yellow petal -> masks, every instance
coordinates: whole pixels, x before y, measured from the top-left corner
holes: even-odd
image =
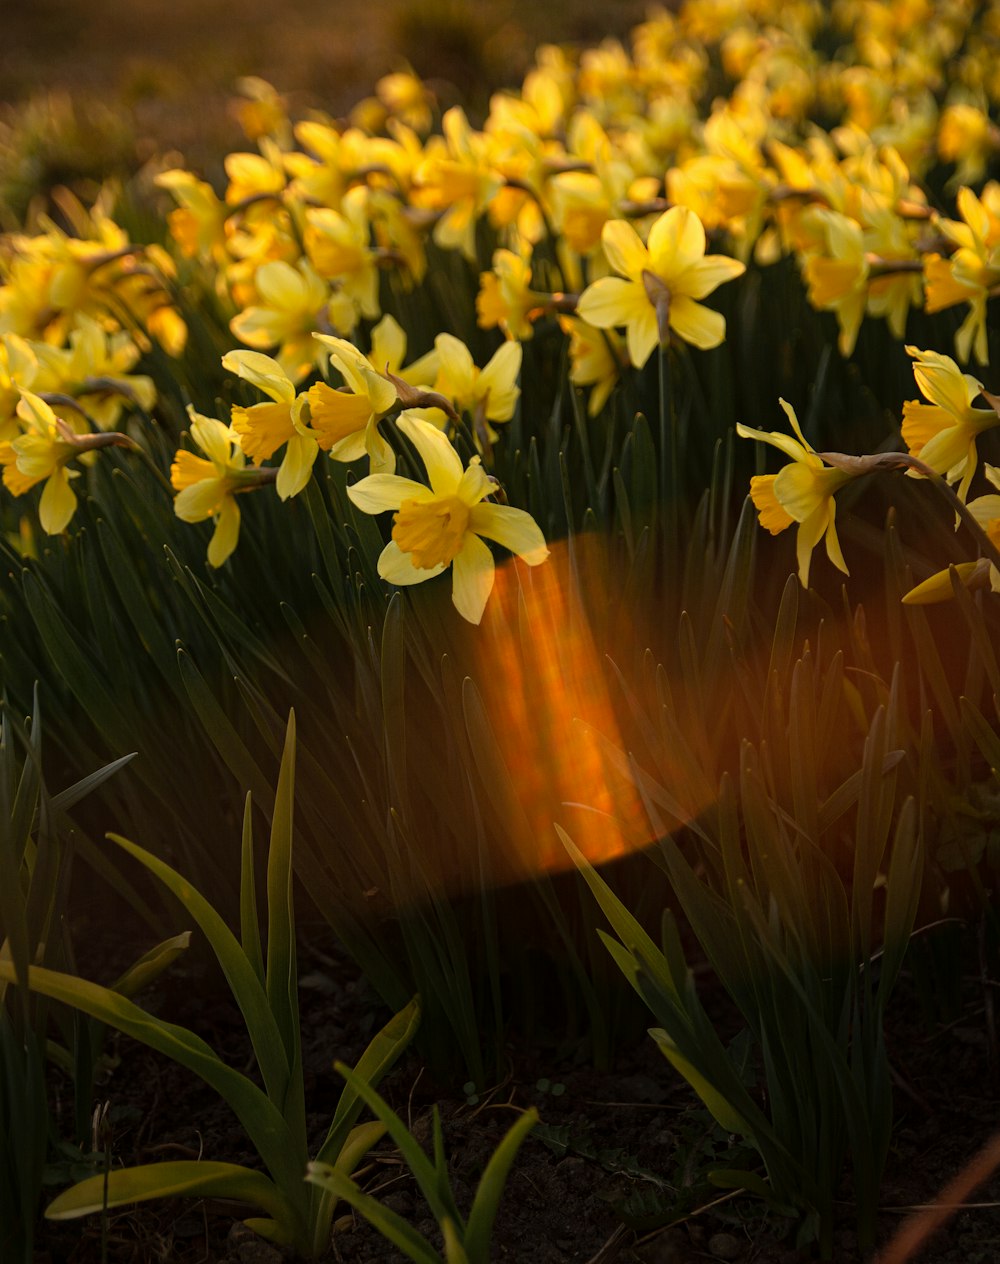
[[[397,419],[397,426],[415,446],[425,466],[431,487],[436,495],[455,495],[463,475],[462,462],[446,435],[430,423],[413,416],[408,410],[401,413]]]
[[[649,233],[649,249],[650,269],[670,286],[674,278],[692,267],[704,256],[706,240],[704,228],[697,214],[687,206],[674,206],[657,219]]]
[[[58,467],[48,478],[43,489],[39,504],[39,516],[42,527],[50,535],[60,534],[66,527],[74,514],[77,504],[77,498],[70,485],[69,473],[65,467]]]
[[[318,444],[313,438],[296,434],[289,439],[285,454],[278,472],[276,483],[276,490],[280,499],[285,500],[299,494],[308,483],[318,451]]]
[[[409,586],[437,576],[445,570],[446,566],[440,564],[430,568],[420,568],[415,565],[411,554],[403,552],[394,540],[390,540],[383,550],[378,561],[378,572],[381,578],[397,586]]]
[[[270,357],[255,351],[234,350],[227,353],[222,359],[223,368],[236,373],[276,401],[289,404],[295,399],[295,388],[277,361]]]
[[[700,304],[685,295],[674,295],[670,301],[669,316],[670,327],[685,341],[701,349],[709,349],[719,345],[725,340],[726,322],[722,314]]]
[[[237,545],[240,525],[240,509],[233,496],[227,496],[220,507],[215,529],[208,547],[207,558],[209,565],[217,569],[228,559]]]
[[[549,555],[544,536],[534,519],[525,511],[511,507],[489,503],[478,503],[472,509],[470,515],[470,529],[478,535],[493,540],[520,557],[530,566],[540,565]]]
[[[495,568],[492,555],[487,545],[476,535],[470,532],[466,536],[464,544],[452,563],[453,579],[452,601],[456,609],[470,623],[479,624],[494,583]]]
[[[434,494],[430,488],[413,480],[390,474],[373,474],[346,488],[350,500],[365,513],[376,514],[389,510],[399,510],[404,500],[430,500]]]
[[[601,239],[605,254],[612,269],[632,281],[639,282],[643,270],[650,268],[650,255],[635,229],[629,222],[622,220],[610,220],[603,225]]]

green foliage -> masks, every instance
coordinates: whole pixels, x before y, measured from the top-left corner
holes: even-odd
[[[270,1174],[221,1162],[169,1162],[116,1171],[84,1180],[57,1197],[46,1210],[49,1218],[64,1219],[152,1198],[207,1193],[248,1201],[264,1214],[247,1222],[260,1234],[312,1258],[327,1248],[335,1199],[303,1183],[308,1156],[298,1010],[291,867],[294,793],[295,731],[294,713],[289,720],[274,808],[267,871],[267,944],[262,946],[256,913],[249,795],[244,818],[245,863],[241,935],[238,939],[211,905],[171,867],[123,837],[109,836],[169,888],[208,939],[246,1022],[264,1087],[224,1063],[196,1034],[151,1015],[118,992],[57,971],[31,965],[25,974],[31,990],[73,1007],[140,1040],[191,1069],[219,1092],[237,1115]],[[348,1175],[382,1132],[381,1126],[355,1125],[364,1101],[353,1083],[341,1096],[317,1158]],[[355,1068],[359,1083],[379,1082],[411,1040],[419,1015],[414,1000],[377,1034]],[[0,980],[12,981],[15,970],[0,960]]]
[[[0,706],[0,957],[10,971],[0,985],[0,1250],[14,1264],[31,1261],[35,1218],[40,1196],[50,1130],[45,1077],[45,1055],[55,1056],[74,1079],[77,1125],[89,1115],[94,1064],[100,1048],[100,1032],[86,1028],[69,1031],[69,1049],[45,1043],[49,1011],[44,1004],[33,1003],[24,982],[34,962],[60,960],[60,924],[65,916],[72,847],[81,848],[82,838],[72,832],[67,813],[129,761],[131,755],[93,772],[57,795],[48,793],[42,776],[42,725],[36,688],[32,715],[22,729],[5,699]],[[153,962],[137,963],[130,980],[138,987],[148,978]]]
[[[878,1184],[891,1133],[891,1095],[884,1037],[884,1012],[907,947],[921,891],[926,803],[915,783],[928,756],[927,735],[907,732],[897,671],[891,684],[868,682],[875,696],[866,731],[857,728],[865,707],[845,676],[843,651],[826,645],[791,662],[794,588],[790,586],[777,624],[765,689],[754,698],[749,672],[740,672],[745,698],[753,700],[759,739],[732,745],[707,732],[703,749],[696,714],[717,714],[704,700],[688,711],[657,669],[660,738],[654,740],[651,765],[631,762],[678,903],[719,978],[740,1010],[752,1038],[767,1105],[766,1111],[735,1069],[696,994],[672,913],[665,911],[659,947],[560,830],[564,842],[585,876],[618,938],[602,935],[610,953],[661,1025],[652,1034],[668,1060],[690,1082],[720,1126],[753,1144],[767,1171],[769,1197],[780,1207],[798,1206],[830,1255],[834,1192],[846,1153],[852,1157],[860,1239],[871,1245]],[[691,659],[684,691],[709,682]],[[741,715],[737,733],[747,733],[749,717]],[[710,782],[713,766],[719,779],[714,794]],[[713,763],[704,760],[704,750],[718,752]]]
[[[482,1174],[467,1219],[459,1212],[448,1177],[440,1116],[435,1106],[433,1117],[433,1159],[429,1159],[401,1119],[371,1086],[340,1062],[335,1067],[371,1109],[395,1143],[415,1179],[441,1232],[444,1246],[443,1256],[401,1216],[361,1191],[349,1174],[318,1161],[309,1165],[308,1179],[311,1184],[348,1203],[416,1264],[489,1264],[491,1232],[504,1187],[519,1147],[538,1120],[538,1113],[533,1107],[523,1112],[498,1145]]]

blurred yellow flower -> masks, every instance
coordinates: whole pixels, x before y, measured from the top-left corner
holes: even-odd
[[[965,500],[977,463],[977,436],[1000,424],[1000,418],[994,408],[974,408],[971,403],[983,393],[983,384],[969,374],[964,374],[952,359],[933,351],[922,351],[912,345],[905,348],[914,361],[913,370],[917,384],[929,404],[908,400],[903,407],[902,437],[909,451],[950,482],[960,480],[958,495]]]
[[[201,415],[188,406],[191,436],[205,454],[204,458],[184,449],[177,450],[171,469],[171,483],[177,493],[174,503],[175,515],[184,521],[194,523],[213,518],[216,526],[207,550],[207,562],[214,568],[220,567],[232,553],[238,541],[241,512],[234,496],[237,492],[247,490],[260,480],[245,468],[245,458],[235,434],[221,421]]]
[[[852,355],[863,316],[868,295],[869,265],[861,226],[853,219],[824,207],[813,207],[803,215],[802,220],[810,219],[822,230],[825,250],[805,255],[803,269],[808,288],[808,300],[818,310],[834,310],[840,329],[838,344],[841,354],[845,357]]]
[[[308,261],[303,258],[296,267],[282,260],[268,261],[256,269],[253,281],[260,301],[246,308],[230,321],[230,330],[240,341],[260,352],[278,347],[276,358],[285,373],[297,383],[315,369],[322,355],[311,335],[322,326],[323,314],[330,297],[328,286],[317,274]]]
[[[627,355],[620,337],[613,329],[599,330],[580,319],[566,316],[560,318],[560,326],[569,336],[570,380],[574,385],[591,387],[588,403],[588,416],[597,416],[620,378],[623,363],[627,363]]]
[[[23,390],[16,410],[25,431],[13,440],[0,442],[0,463],[3,467],[3,484],[12,495],[19,497],[42,481],[45,485],[39,503],[39,519],[44,530],[49,534],[59,534],[66,528],[77,507],[77,498],[70,485],[70,480],[79,476],[78,472],[67,469],[67,463],[79,454],[79,449],[69,441],[51,407],[37,395],[27,390]]]
[[[720,255],[705,256],[706,236],[700,219],[686,207],[672,207],[657,219],[650,230],[647,249],[631,224],[622,220],[609,221],[602,231],[602,243],[610,265],[622,276],[601,278],[588,287],[581,296],[577,310],[582,318],[599,329],[624,326],[631,362],[641,369],[658,343],[665,347],[672,329],[680,338],[704,350],[719,345],[725,337],[725,317],[695,301],[712,293],[721,284],[743,274],[746,266],[734,259]]]

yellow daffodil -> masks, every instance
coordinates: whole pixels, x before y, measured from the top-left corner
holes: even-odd
[[[950,600],[954,594],[951,579],[950,569],[936,573],[907,592],[901,600],[906,604],[931,604]],[[962,584],[969,588],[988,587],[993,593],[1000,593],[1000,570],[986,558],[982,557],[975,561],[956,564],[953,568]],[[968,503],[967,508],[996,548],[1000,549],[1000,495],[993,493],[976,498]],[[1000,492],[1000,468],[986,464],[983,469],[987,480]]]
[[[358,312],[368,320],[379,317],[379,278],[377,256],[371,245],[371,226],[367,210],[368,190],[358,185],[343,196],[339,211],[328,208],[311,208],[306,213],[305,243],[312,265],[320,276],[334,283],[355,305]]]
[[[77,508],[77,498],[70,485],[70,480],[78,477],[78,471],[67,469],[67,463],[79,455],[79,448],[69,441],[70,435],[60,424],[51,407],[37,395],[23,389],[16,411],[24,428],[24,433],[9,441],[0,442],[0,463],[3,467],[3,484],[12,495],[20,496],[41,482],[45,483],[39,504],[39,519],[44,530],[52,535],[61,533],[67,526]]]
[[[776,475],[762,475],[751,478],[751,497],[758,512],[761,525],[775,535],[798,522],[797,559],[800,582],[807,588],[813,548],[824,538],[828,556],[835,566],[846,574],[848,570],[843,557],[835,524],[835,492],[856,476],[844,470],[828,467],[805,440],[793,408],[783,400],[779,400],[797,438],[778,432],[764,432],[738,424],[737,432],[740,436],[773,445],[793,460]]]
[[[242,342],[259,351],[278,347],[277,359],[284,372],[296,383],[315,369],[321,355],[311,335],[322,326],[324,311],[330,299],[329,287],[317,274],[307,260],[301,260],[297,267],[278,259],[260,265],[254,276],[254,285],[260,302],[246,308],[230,321],[231,332]]]
[[[868,297],[869,263],[860,224],[847,216],[822,207],[812,207],[802,218],[812,220],[822,231],[825,248],[820,252],[806,254],[803,265],[809,301],[818,310],[834,310],[840,329],[838,344],[841,353],[845,358],[853,353]]]
[[[167,217],[171,234],[184,257],[225,264],[226,257],[226,206],[217,196],[211,185],[182,170],[174,169],[160,173],[154,180],[159,187],[169,190],[179,204]]]
[[[961,479],[958,494],[965,500],[977,463],[977,436],[1000,424],[1000,418],[994,408],[974,408],[971,403],[983,393],[983,384],[968,374],[963,374],[955,361],[934,351],[922,351],[912,345],[905,348],[914,359],[913,371],[917,383],[928,404],[917,401],[905,402],[903,409],[902,436],[910,453],[952,482]]]
[[[613,329],[599,330],[577,318],[564,316],[559,319],[563,331],[569,335],[570,381],[579,387],[591,386],[587,415],[596,416],[604,405],[619,380],[623,363],[628,364],[624,344]]]
[[[238,541],[241,515],[234,495],[264,483],[266,471],[247,470],[245,457],[235,433],[221,421],[199,414],[189,406],[190,430],[193,440],[206,455],[202,457],[184,449],[179,449],[171,466],[171,483],[177,493],[174,503],[175,515],[183,521],[194,523],[213,518],[216,527],[208,545],[207,561],[214,568],[220,567],[232,553]]]
[[[95,424],[103,431],[112,430],[117,424],[124,407],[130,401],[148,413],[156,400],[156,390],[151,377],[128,373],[140,357],[140,350],[126,331],[107,332],[99,322],[80,313],[69,336],[70,347],[56,347],[46,344],[34,344],[38,370],[33,384],[39,393],[71,395]]]
[[[442,248],[459,249],[470,260],[475,261],[475,230],[478,219],[503,183],[491,165],[485,136],[472,130],[463,111],[454,107],[446,112],[442,120],[443,140],[434,137],[428,144],[426,157],[416,171],[413,195],[415,204],[441,213],[434,229],[434,239]]]
[[[486,422],[506,422],[511,419],[520,391],[517,381],[522,359],[522,348],[519,342],[505,342],[482,369],[475,365],[471,352],[462,341],[450,334],[438,334],[434,344],[438,359],[438,371],[433,390],[452,401],[456,408]]]
[[[451,565],[453,578],[452,601],[463,618],[478,625],[494,583],[494,559],[485,539],[493,540],[521,557],[530,566],[541,564],[549,554],[542,533],[532,517],[523,510],[486,502],[495,487],[475,456],[463,472],[461,460],[444,433],[431,424],[404,412],[398,417],[397,426],[414,445],[425,466],[430,486],[394,475],[374,474],[347,488],[351,501],[367,514],[395,510],[392,538],[380,555],[377,571],[384,580],[405,587],[437,576]]]
[[[223,367],[237,374],[268,396],[274,402],[254,404],[249,407],[233,406],[231,416],[232,430],[238,435],[242,451],[256,463],[267,460],[284,444],[285,450],[276,478],[276,491],[283,501],[302,491],[308,481],[319,449],[316,436],[310,429],[304,417],[309,399],[306,394],[296,395],[295,386],[276,360],[256,352],[237,350],[227,353],[222,360]]]
[[[16,419],[16,412],[22,390],[32,388],[38,369],[38,362],[30,343],[15,334],[2,334],[0,338],[0,442],[14,438],[20,433],[21,428]]]
[[[491,271],[480,273],[480,290],[475,301],[479,327],[486,329],[500,327],[507,338],[523,341],[533,337],[533,329],[529,313],[540,308],[546,297],[531,290],[531,258],[505,249],[494,251]]]
[[[324,383],[317,383],[308,392],[311,424],[320,445],[332,458],[344,462],[354,461],[367,453],[370,459],[372,472],[393,472],[396,459],[391,448],[378,431],[377,421],[397,403],[397,389],[351,342],[328,335],[316,335],[317,341],[329,350],[331,363],[343,377],[349,391],[334,390]]]
[[[958,247],[948,259],[933,252],[925,257],[926,311],[933,313],[961,302],[968,302],[971,309],[954,337],[958,358],[967,363],[972,353],[980,364],[988,364],[988,347],[986,326],[986,307],[989,294],[1000,282],[1000,217],[997,213],[1000,188],[992,181],[983,191],[982,200],[966,187],[959,189],[956,202],[962,221],[939,220],[941,232]]]
[[[725,317],[695,301],[712,293],[718,285],[741,275],[746,267],[735,259],[719,255],[705,256],[706,234],[699,218],[686,207],[672,207],[657,219],[650,230],[647,249],[631,224],[622,220],[609,221],[602,231],[602,243],[610,265],[622,276],[601,278],[582,293],[578,309],[580,317],[599,329],[625,326],[630,360],[641,369],[658,343],[665,347],[671,330],[684,340],[704,350],[719,345],[725,337]]]

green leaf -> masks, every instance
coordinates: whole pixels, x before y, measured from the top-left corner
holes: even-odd
[[[51,797],[50,804],[53,813],[67,812],[86,796],[98,788],[113,775],[132,761],[136,757],[137,751],[122,757],[89,774],[64,790]]]
[[[256,801],[270,814],[273,804],[273,793],[266,778],[186,651],[179,647],[177,657],[182,679],[192,704],[207,734],[240,785],[249,787]]]
[[[276,1099],[287,1119],[294,1105],[285,1096],[302,1098],[301,1057],[301,1036],[298,1005],[297,964],[295,955],[292,862],[296,735],[295,712],[290,711],[274,803],[267,869],[268,923],[265,982],[268,1004],[283,1045],[290,1073],[285,1092]],[[304,1117],[304,1101],[294,1106],[295,1127]]]
[[[464,1245],[470,1264],[488,1264],[490,1239],[499,1202],[511,1167],[520,1145],[538,1120],[538,1111],[533,1107],[525,1111],[506,1134],[491,1157],[478,1185],[464,1235]]]
[[[234,1110],[276,1181],[285,1191],[301,1189],[302,1167],[285,1121],[265,1094],[248,1079],[223,1063],[209,1046],[192,1032],[157,1018],[111,990],[73,976],[39,967],[30,967],[27,982],[31,989],[86,1013],[163,1053],[196,1073],[220,1094]],[[0,980],[13,981],[14,975],[12,964],[0,959]]]
[[[397,1061],[412,1040],[420,1021],[420,1001],[415,997],[404,1008],[394,1015],[370,1043],[354,1067],[355,1074],[372,1087],[376,1086]],[[333,1163],[345,1143],[344,1138],[356,1120],[363,1106],[363,1101],[349,1082],[341,1094],[328,1134],[317,1156],[318,1162]]]
[[[274,1102],[281,1103],[287,1090],[290,1070],[280,1033],[263,988],[240,944],[216,910],[180,875],[162,860],[127,839],[112,833],[107,837],[139,861],[170,890],[194,919],[209,941],[246,1023],[268,1095]]]
[[[358,1094],[384,1124],[414,1176],[421,1191],[439,1225],[448,1215],[457,1222],[461,1222],[450,1188],[442,1198],[439,1189],[438,1174],[436,1169],[401,1119],[377,1092],[346,1065],[339,1061],[334,1064],[336,1070]]]
[[[354,1182],[329,1165],[313,1162],[307,1168],[307,1180],[321,1187],[346,1202],[362,1215],[390,1242],[397,1247],[415,1264],[445,1264],[439,1253],[401,1216],[385,1207],[374,1198],[361,1192]]]
[[[128,998],[132,998],[173,963],[190,945],[191,932],[183,932],[160,943],[139,958],[111,985],[111,989]]]
[[[252,814],[252,795],[248,792],[245,799],[241,846],[240,919],[241,931],[241,946],[262,987],[265,981],[265,975],[257,909]]]
[[[295,1227],[296,1211],[270,1179],[262,1173],[230,1163],[201,1161],[174,1161],[113,1170],[106,1177],[102,1174],[83,1180],[57,1196],[46,1209],[45,1216],[51,1220],[67,1220],[121,1206],[158,1198],[183,1196],[231,1198],[247,1202],[267,1212],[280,1223]]]

